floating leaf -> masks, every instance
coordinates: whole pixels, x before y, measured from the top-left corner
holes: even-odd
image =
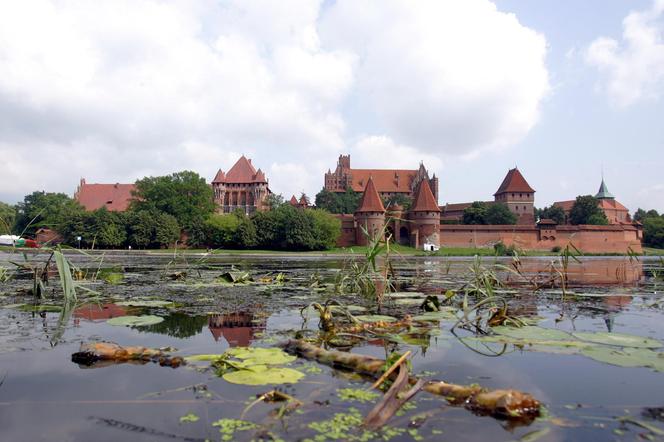
[[[243,360],[248,365],[276,365],[288,363],[295,361],[297,357],[286,353],[282,350],[278,348],[243,347],[235,347],[226,351],[226,354],[235,358]]]
[[[646,348],[658,348],[663,346],[662,342],[652,339],[628,334],[601,332],[590,333],[588,332],[574,332],[572,335],[582,340],[601,344],[625,347]]]
[[[179,423],[192,423],[196,422],[201,418],[193,413],[189,413],[185,415],[180,417],[179,421],[181,422]]]
[[[367,310],[365,307],[357,305],[346,305],[342,307],[342,306],[341,306],[334,305],[330,306],[331,312],[332,311],[336,313],[340,313],[346,310],[349,312],[363,312]]]
[[[538,326],[511,327],[507,326],[498,326],[496,327],[492,327],[493,332],[503,336],[506,336],[527,341],[531,340],[538,341],[570,341],[574,338],[568,333],[560,330],[543,328]]]
[[[244,369],[228,372],[222,375],[223,379],[230,383],[246,385],[260,385],[295,383],[306,375],[294,369],[278,367],[269,367],[265,365],[256,365],[248,369]]]
[[[162,322],[165,320],[161,317],[152,315],[145,315],[141,316],[123,316],[109,319],[107,322],[109,325],[120,326],[144,326],[157,324]]]
[[[355,316],[356,319],[362,322],[396,322],[397,320],[398,319],[391,316],[381,315],[358,315],[360,316]]]
[[[386,298],[398,299],[399,298],[420,298],[425,296],[425,294],[421,292],[395,292],[391,293],[387,293],[383,296]]]
[[[118,302],[115,304],[121,306],[142,307],[161,307],[172,306],[173,302],[168,301],[154,300],[131,300]]]
[[[588,347],[581,350],[581,354],[600,362],[623,367],[647,367],[659,371],[664,372],[664,353],[656,352],[649,349],[641,348],[629,348],[619,349],[602,346],[597,346],[593,347]]]
[[[435,312],[428,312],[412,317],[412,321],[418,321],[431,322],[443,320],[457,320],[456,316],[450,311],[439,311]]]

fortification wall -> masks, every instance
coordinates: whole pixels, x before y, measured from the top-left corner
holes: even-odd
[[[578,248],[587,253],[626,253],[630,247],[636,253],[642,253],[641,236],[641,231],[632,225],[589,226],[558,226],[553,228],[541,229],[536,226],[509,225],[493,226],[459,225],[440,225],[440,239],[442,247],[492,247],[496,243],[501,242],[508,246],[513,245],[524,250],[550,250],[555,247],[563,248],[571,242]]]

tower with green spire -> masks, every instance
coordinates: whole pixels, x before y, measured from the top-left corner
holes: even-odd
[[[600,199],[615,199],[615,198],[609,191],[605,183],[603,177],[601,183],[598,193],[595,196],[595,198]]]

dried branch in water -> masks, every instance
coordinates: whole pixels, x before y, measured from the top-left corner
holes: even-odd
[[[402,359],[392,366],[397,366],[399,371],[394,382],[378,404],[371,410],[365,419],[364,424],[369,430],[375,430],[383,426],[399,409],[402,405],[413,397],[418,392],[424,387],[425,381],[421,379],[411,388],[407,392],[402,392],[409,384],[408,370],[404,363],[405,359]]]
[[[530,421],[539,415],[541,403],[529,394],[514,390],[488,390],[476,385],[467,386],[451,384],[441,381],[428,381],[422,388],[431,393],[444,396],[451,404],[460,405],[479,414],[485,414],[504,419]],[[337,368],[349,370],[377,378],[383,373],[385,361],[374,357],[335,351],[328,351],[301,340],[289,340],[279,345],[287,352]],[[408,382],[412,385],[417,383],[417,378],[410,377]]]
[[[170,356],[163,350],[137,346],[123,347],[115,343],[107,342],[81,343],[80,350],[72,355],[72,362],[76,363],[83,366],[91,366],[100,367],[117,363],[136,362],[141,363],[154,362],[158,363],[162,366],[169,366],[175,368],[185,363],[184,359],[178,356]]]

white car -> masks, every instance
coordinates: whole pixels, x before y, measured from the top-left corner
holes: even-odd
[[[20,238],[20,236],[14,235],[0,235],[0,245],[10,246],[14,246],[16,243]]]

